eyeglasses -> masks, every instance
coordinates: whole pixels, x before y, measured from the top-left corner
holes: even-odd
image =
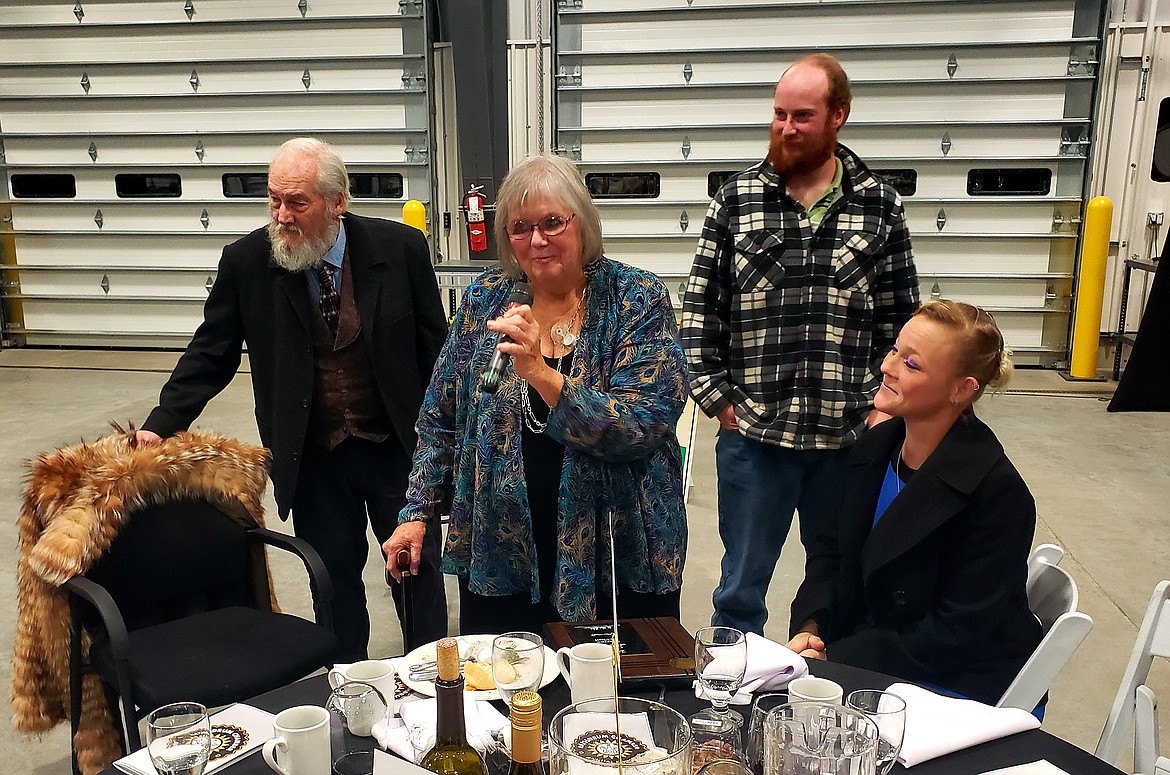
[[[519,239],[529,237],[534,228],[539,229],[543,236],[548,237],[556,236],[564,232],[576,214],[571,214],[567,217],[551,214],[534,223],[518,220],[508,223],[506,229],[511,239]]]

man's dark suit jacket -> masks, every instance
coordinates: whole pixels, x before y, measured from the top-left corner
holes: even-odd
[[[837,535],[822,536],[806,561],[806,577],[792,605],[792,634],[808,619],[816,620],[830,660],[875,670],[911,681],[929,683],[990,704],[997,701],[1041,639],[1042,628],[1028,607],[1026,592],[1027,562],[1035,528],[1035,504],[1030,492],[990,429],[972,415],[960,419],[873,527],[872,522],[886,467],[906,437],[902,419],[889,420],[866,432],[851,450],[849,478],[844,485]]]
[[[261,228],[224,248],[216,280],[204,307],[204,320],[160,393],[160,402],[142,426],[164,437],[189,427],[211,399],[229,383],[240,365],[242,345],[248,346],[255,400],[255,413],[262,444],[273,452],[272,479],[281,518],[286,518],[293,500],[305,441],[314,385],[313,346],[309,315],[314,304],[303,273],[290,273],[272,262],[266,230]],[[356,305],[362,324],[361,338],[397,437],[409,459],[417,443],[414,428],[424,392],[448,329],[425,239],[419,230],[390,221],[347,214],[344,218]]]

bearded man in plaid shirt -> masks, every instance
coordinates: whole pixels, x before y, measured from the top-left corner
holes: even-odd
[[[850,109],[851,93],[847,76],[833,56],[817,54],[799,59],[780,77],[775,93],[768,158],[729,179],[715,195],[706,218],[683,303],[681,337],[691,372],[691,392],[702,409],[721,423],[716,447],[719,496],[719,531],[725,548],[712,623],[760,633],[767,618],[765,595],[795,511],[799,510],[801,542],[807,549],[819,534],[835,528],[834,496],[839,492],[847,448],[864,430],[880,380],[879,365],[899,329],[918,305],[919,290],[902,203],[895,189],[874,175],[853,152],[836,142]]]

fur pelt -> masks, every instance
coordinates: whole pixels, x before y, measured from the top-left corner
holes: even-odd
[[[13,728],[20,732],[43,733],[68,718],[70,617],[67,593],[60,586],[73,575],[84,574],[109,547],[130,513],[144,506],[182,498],[203,498],[243,524],[263,526],[263,499],[270,459],[266,449],[212,434],[182,432],[155,445],[134,448],[132,432],[115,427],[115,433],[92,443],[83,443],[39,456],[30,463],[19,518],[18,615],[12,673]],[[121,740],[98,677],[88,673],[82,683],[82,708],[74,743],[83,775],[94,775],[121,755]],[[88,651],[88,635],[82,646]]]

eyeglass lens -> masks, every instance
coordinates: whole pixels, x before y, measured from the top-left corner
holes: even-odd
[[[517,220],[510,223],[507,230],[511,236],[516,237],[528,236],[534,228],[538,228],[544,236],[556,236],[564,231],[573,216],[566,218],[554,214],[547,216],[535,223],[531,223],[521,220]]]

